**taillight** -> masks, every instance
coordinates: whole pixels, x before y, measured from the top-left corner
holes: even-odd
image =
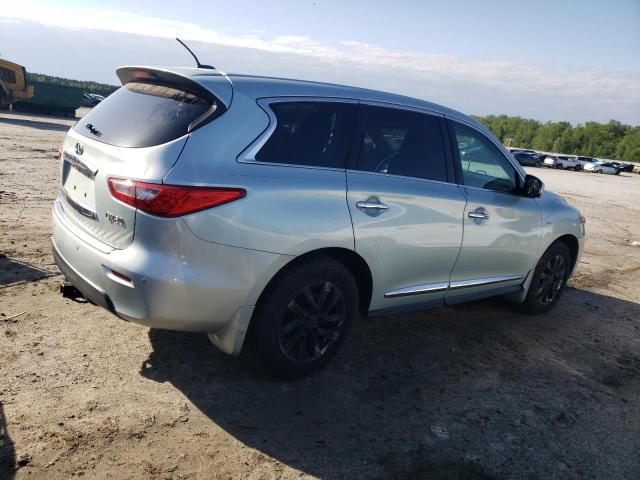
[[[148,183],[118,178],[109,178],[108,185],[112,196],[125,203],[153,215],[167,217],[176,217],[192,213],[224,204],[244,197],[246,193],[245,189],[218,187],[198,187],[182,186]]]

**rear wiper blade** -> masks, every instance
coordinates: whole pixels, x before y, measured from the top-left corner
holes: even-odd
[[[101,137],[101,132],[94,127],[91,123],[88,123],[84,125],[89,131],[92,134],[99,137],[100,135]]]

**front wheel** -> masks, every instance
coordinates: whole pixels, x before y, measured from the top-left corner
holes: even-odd
[[[534,272],[527,296],[522,305],[523,310],[529,313],[536,314],[545,312],[552,308],[558,300],[568,278],[571,268],[571,257],[569,249],[565,243],[561,242],[556,242],[550,246],[539,261]]]
[[[278,378],[292,378],[310,373],[324,366],[342,347],[358,314],[359,299],[357,286],[351,273],[340,263],[328,257],[318,257],[292,267],[270,285],[263,295],[254,315],[249,339],[258,362],[270,376]]]
[[[601,170],[597,170],[596,173],[601,174],[604,172]]]
[[[576,171],[580,171],[582,170],[582,166],[580,165],[576,165],[574,169]]]
[[[563,165],[560,163],[559,163],[554,166],[558,169],[563,169]]]

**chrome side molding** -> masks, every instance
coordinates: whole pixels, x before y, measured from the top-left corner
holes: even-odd
[[[447,290],[453,290],[498,284],[522,280],[526,277],[522,275],[514,276],[501,276],[450,282],[427,284],[411,286],[393,290],[384,294],[384,298],[392,298],[425,294],[439,292]]]
[[[443,283],[439,283],[419,285],[402,288],[388,292],[384,294],[384,298],[391,298],[407,296],[419,295],[427,293],[432,293],[447,290],[449,286],[448,281]]]
[[[483,286],[496,284],[503,283],[520,280],[524,280],[524,276],[520,275],[514,276],[501,276],[467,280],[451,282],[449,284],[449,289],[453,290]]]

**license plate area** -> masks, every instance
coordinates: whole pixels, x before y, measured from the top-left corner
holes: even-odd
[[[97,171],[75,157],[65,152],[63,158],[62,184],[63,192],[68,202],[83,215],[98,220],[95,211],[95,175]]]

